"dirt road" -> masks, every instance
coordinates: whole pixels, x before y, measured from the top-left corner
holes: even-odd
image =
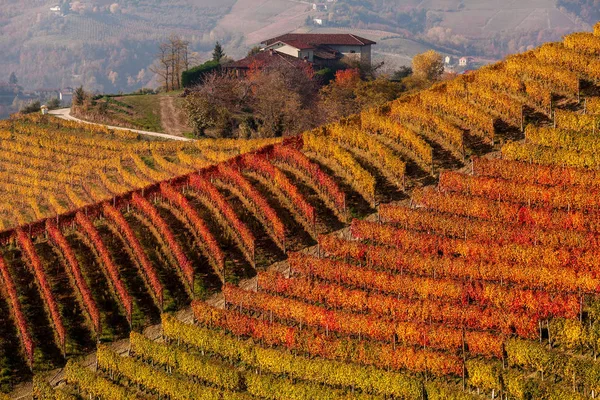
[[[176,97],[167,95],[160,96],[160,115],[162,128],[167,134],[175,136],[183,136],[186,132],[190,132],[191,128],[184,123],[185,119],[182,114],[183,112],[180,108],[175,106]]]
[[[183,141],[190,141],[193,140],[185,137],[162,133],[145,131],[127,128],[94,123],[79,119],[75,117],[71,116],[69,107],[67,108],[50,111],[50,115],[52,115],[62,119],[93,125],[105,126],[109,129],[117,130],[124,130],[128,131],[142,135],[165,139]]]

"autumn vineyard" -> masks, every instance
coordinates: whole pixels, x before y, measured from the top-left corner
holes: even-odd
[[[17,117],[0,122],[0,246],[0,389],[7,393],[33,380],[32,394],[35,399],[484,399],[586,399],[600,396],[600,269],[600,27],[593,33],[568,34],[561,43],[551,43],[339,122],[286,140],[203,140],[182,143],[143,140],[133,134],[37,116]]]

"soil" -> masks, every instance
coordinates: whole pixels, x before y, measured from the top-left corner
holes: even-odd
[[[176,97],[166,95],[160,97],[160,118],[163,129],[165,133],[177,136],[184,136],[185,133],[191,131],[190,127],[184,123],[185,117],[180,107],[176,106]]]

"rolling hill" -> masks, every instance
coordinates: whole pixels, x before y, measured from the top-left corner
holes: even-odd
[[[360,34],[378,40],[379,57],[395,65],[406,64],[415,53],[434,47],[451,54],[469,55],[495,59],[552,40],[558,40],[563,34],[589,28],[589,20],[581,20],[573,12],[578,10],[577,6],[558,7],[554,0],[531,0],[503,2],[484,0],[466,2],[457,0],[411,2],[352,2],[343,0],[330,4],[331,10],[319,13],[312,11],[309,3],[289,0],[227,0],[222,2],[182,0],[163,2],[144,0],[112,3],[103,1],[75,2],[62,2],[63,12],[54,12],[49,9],[56,3],[29,0],[24,2],[6,1],[0,3],[0,50],[3,56],[0,62],[0,80],[7,80],[11,72],[16,71],[21,84],[27,89],[75,86],[82,84],[89,90],[107,93],[130,92],[153,84],[153,75],[148,69],[154,59],[158,41],[172,34],[178,34],[190,40],[200,62],[206,60],[216,39],[223,42],[229,55],[235,58],[244,56],[250,47],[267,38],[298,29],[316,29],[305,24],[316,16],[332,21],[329,28],[359,30]]]
[[[2,131],[9,150],[0,163],[6,170],[1,182],[11,219],[0,234],[1,329],[0,358],[5,386],[36,374],[33,391],[36,398],[190,398],[473,399],[501,396],[518,399],[582,399],[594,396],[600,384],[600,370],[595,360],[598,348],[598,216],[600,100],[597,83],[600,76],[600,23],[593,33],[577,33],[543,46],[363,113],[280,142],[202,141],[185,144],[162,142],[140,143],[122,132],[90,132],[77,125],[39,117],[18,120]],[[71,200],[63,212],[49,210],[38,219],[22,221],[50,194]],[[56,176],[38,174],[48,166],[30,165],[28,178],[8,172],[8,167],[51,158],[57,163]],[[75,155],[84,166],[96,163],[95,174],[109,174],[106,180],[72,164]],[[68,194],[76,188],[90,193],[80,205]],[[25,202],[16,189],[32,194],[43,189],[41,198]],[[62,170],[83,174],[79,180],[59,175]],[[45,136],[59,138],[51,150]],[[209,164],[188,171],[193,161]]]

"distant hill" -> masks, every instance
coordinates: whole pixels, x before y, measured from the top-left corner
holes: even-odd
[[[378,0],[340,0],[328,4],[328,10],[314,11],[310,2],[286,0],[177,0],[165,2],[146,0],[105,1],[101,0],[51,2],[34,0],[0,0],[0,80],[6,80],[12,71],[16,71],[21,84],[27,89],[84,85],[89,90],[103,92],[129,92],[152,84],[153,75],[148,69],[155,56],[157,41],[175,32],[190,40],[201,61],[207,58],[216,39],[224,43],[228,55],[236,58],[245,55],[249,47],[267,38],[293,30],[323,29],[313,23],[314,18],[320,20],[330,29],[352,30],[378,41],[376,56],[400,64],[409,64],[411,55],[431,47],[453,54],[465,54],[495,59],[512,52],[521,51],[545,41],[558,39],[564,34],[572,31],[589,29],[589,23],[598,16],[597,0],[529,0],[500,2],[492,0],[465,1],[461,0]]]

